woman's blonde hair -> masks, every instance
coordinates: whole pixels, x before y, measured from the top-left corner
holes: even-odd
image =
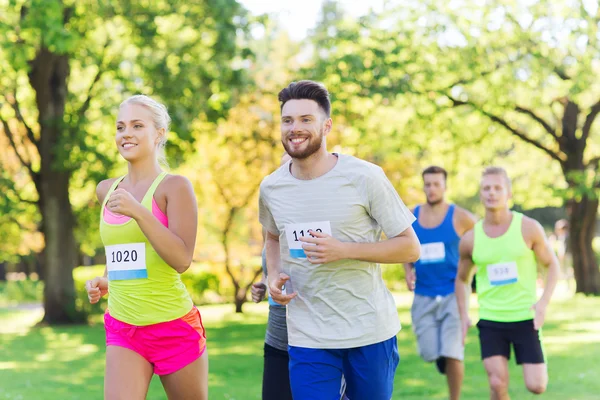
[[[158,145],[158,160],[161,165],[167,169],[169,168],[168,162],[166,158],[165,149],[167,141],[167,137],[171,120],[166,106],[163,104],[145,95],[134,95],[122,102],[119,107],[121,108],[127,104],[134,104],[142,106],[149,110],[151,113],[154,125],[157,130],[164,129],[164,134],[160,137],[160,141]]]

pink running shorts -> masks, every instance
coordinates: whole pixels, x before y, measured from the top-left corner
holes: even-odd
[[[104,316],[106,335],[106,345],[123,347],[131,350],[142,356],[153,366],[155,375],[168,375],[181,369],[198,359],[204,352],[206,348],[206,334],[202,322],[199,310],[194,306],[191,311],[181,318],[174,320],[146,326],[134,326],[118,320],[112,317],[107,310]]]

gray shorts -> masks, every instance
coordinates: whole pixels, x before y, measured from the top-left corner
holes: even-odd
[[[430,297],[415,294],[411,311],[413,330],[417,338],[418,350],[420,355],[425,361],[430,362],[434,361],[441,357],[456,359],[462,361],[464,358],[464,348],[462,344],[462,331],[456,298],[454,293],[446,296]]]
[[[286,307],[269,305],[269,312],[267,324],[265,343],[279,350],[287,352],[288,350],[288,340],[286,316]]]

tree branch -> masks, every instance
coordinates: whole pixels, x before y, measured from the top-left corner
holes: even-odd
[[[31,200],[22,198],[22,197],[16,189],[12,191],[14,192],[13,193],[17,198],[19,202],[33,205],[38,206],[38,201],[34,200]]]
[[[10,215],[5,215],[5,216],[9,221],[14,223],[18,226],[21,231],[33,231],[37,228],[27,227],[21,223],[14,217]]]
[[[93,91],[96,85],[103,73],[105,68],[104,62],[106,55],[106,51],[111,41],[107,39],[103,47],[101,61],[98,65],[98,70],[92,82],[89,87],[86,98],[79,109],[76,114],[78,116],[77,120],[77,124],[72,128],[74,133],[75,132],[79,131],[81,126],[84,119],[85,114],[89,108],[91,102],[92,96]]]
[[[508,60],[501,62],[497,62],[494,67],[488,70],[479,73],[475,73],[473,77],[469,79],[464,78],[459,80],[452,84],[448,89],[449,89],[457,85],[463,85],[471,82],[475,79],[487,76],[499,70],[503,67],[510,64],[523,58],[525,54],[519,53],[515,60]]]
[[[449,85],[443,88],[435,89],[427,89],[422,91],[414,90],[410,89],[409,91],[413,93],[422,95],[431,92],[439,93],[446,96],[447,91],[458,85],[464,85],[470,83],[479,78],[484,77],[493,73],[499,70],[503,67],[510,64],[523,58],[525,54],[520,54],[513,60],[509,60],[498,62],[491,68],[485,71],[478,73],[474,73],[472,77],[468,78],[461,78],[455,81]]]
[[[515,111],[523,114],[528,115],[541,125],[554,139],[558,140],[558,136],[555,129],[548,123],[542,118],[533,111],[527,108],[519,106],[515,106]]]
[[[31,200],[22,198],[19,192],[19,190],[14,187],[15,185],[13,180],[5,177],[0,177],[0,190],[7,198],[11,195],[14,195],[17,199],[18,202],[28,204],[34,205],[38,206],[39,200]],[[4,167],[0,161],[0,168]]]
[[[589,160],[587,164],[587,167],[590,167],[597,171],[600,166],[600,155]]]
[[[21,112],[19,103],[17,97],[17,91],[16,86],[13,93],[13,102],[10,102],[9,99],[6,99],[9,104],[11,104],[17,118],[23,125],[26,129],[28,139],[37,149],[39,155],[39,141],[35,139],[35,136],[33,131],[27,123],[24,118]]]
[[[563,161],[559,154],[546,147],[538,141],[531,138],[516,128],[512,127],[507,121],[500,117],[486,111],[471,102],[467,102],[456,99],[449,95],[446,96],[453,102],[454,107],[457,107],[465,105],[469,105],[479,112],[487,117],[492,121],[502,126],[515,136],[516,136],[525,142],[530,144],[541,150],[547,154],[553,159],[562,163]]]
[[[571,80],[571,78],[562,67],[563,66],[553,64],[552,60],[548,59],[548,57],[542,55],[539,50],[536,50],[536,47],[540,44],[531,38],[528,38],[526,42],[529,46],[527,51],[525,53],[533,55],[540,58],[544,59],[548,65],[552,65],[552,70],[561,80],[566,81]],[[517,20],[513,16],[507,15],[507,17],[517,24],[519,24]]]
[[[221,231],[222,239],[222,244],[225,254],[225,269],[232,282],[237,293],[240,288],[240,281],[235,276],[229,265],[229,248],[228,244],[229,240],[228,236],[232,226],[234,218],[238,210],[245,208],[254,194],[260,186],[260,184],[256,185],[255,186],[244,199],[241,206],[233,206],[225,194],[223,186],[219,183],[217,179],[213,179],[217,187],[229,209],[228,216],[224,227]],[[251,283],[256,279],[257,274],[253,279]]]
[[[591,108],[591,109],[589,113],[586,117],[582,130],[582,139],[585,143],[590,134],[591,128],[595,119],[600,111],[600,100],[594,104]]]
[[[221,185],[218,179],[215,179],[214,174],[214,169],[212,168],[210,169],[213,169],[213,181],[217,187],[217,188],[219,192],[229,209],[233,208],[232,206],[229,198],[225,193],[224,187]]]
[[[556,65],[553,69],[554,73],[562,80],[566,81],[571,80],[571,77],[567,75],[565,71],[561,68],[557,66]]]
[[[248,193],[242,204],[239,208],[243,208],[247,206],[252,198],[256,192],[260,187],[260,180],[259,183],[254,186],[252,190]]]
[[[254,271],[254,274],[250,281],[245,287],[246,292],[249,290],[252,285],[260,275],[262,272],[262,267]]]
[[[24,167],[28,170],[32,180],[35,180],[36,174],[33,170],[30,162],[27,162],[21,155],[16,145],[15,141],[14,136],[8,124],[4,119],[0,117],[0,121],[3,125],[3,129],[16,155],[23,167]]]
[[[237,294],[239,287],[239,283],[233,272],[230,267],[229,248],[228,244],[229,240],[228,235],[230,230],[233,223],[233,219],[237,210],[234,206],[229,209],[229,214],[225,226],[222,231],[222,244],[225,255],[225,266],[226,272],[230,278]]]

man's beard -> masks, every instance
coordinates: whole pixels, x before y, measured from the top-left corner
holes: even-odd
[[[441,198],[436,200],[430,201],[428,198],[427,201],[428,205],[433,206],[435,206],[443,202],[443,198]]]
[[[292,158],[299,159],[305,159],[309,157],[315,153],[319,150],[322,144],[323,136],[323,129],[319,129],[319,134],[316,138],[310,137],[307,139],[308,143],[305,149],[297,151],[293,151],[290,144],[287,139],[282,140],[282,143],[286,151]]]

